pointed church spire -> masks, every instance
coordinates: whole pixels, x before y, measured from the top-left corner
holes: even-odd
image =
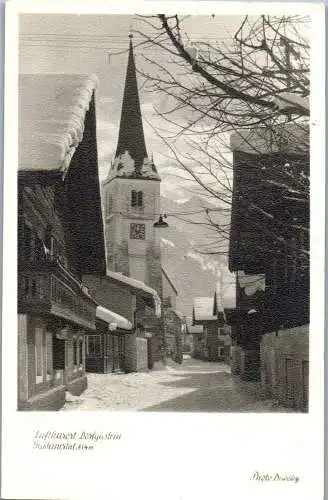
[[[133,35],[129,34],[130,41],[128,61],[123,99],[119,135],[116,153],[116,157],[123,154],[128,150],[130,157],[135,161],[135,168],[136,172],[140,171],[144,160],[147,156],[147,152],[145,143],[139,98],[134,57],[132,40]]]

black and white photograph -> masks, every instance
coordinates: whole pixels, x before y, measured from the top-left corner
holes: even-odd
[[[120,6],[96,0],[78,4],[11,0],[6,13],[3,298],[3,478],[2,496],[13,499],[124,500],[190,500],[226,498],[301,500],[322,497],[323,474],[324,226],[324,9],[308,4],[197,2],[124,2]]]
[[[18,410],[118,410],[239,412],[307,412],[309,395],[309,263],[310,163],[309,159],[310,17],[299,15],[272,16],[263,14],[259,16],[117,15],[96,16],[22,14],[19,19],[19,141],[18,196]]]

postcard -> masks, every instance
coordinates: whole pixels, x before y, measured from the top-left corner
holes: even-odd
[[[3,401],[2,426],[2,497],[10,499],[146,499],[189,500],[227,498],[320,500],[323,496],[324,275],[325,113],[324,6],[307,3],[167,2],[23,2],[12,0],[6,4],[4,199],[2,358]]]

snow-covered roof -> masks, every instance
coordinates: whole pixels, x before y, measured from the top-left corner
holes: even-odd
[[[109,324],[110,327],[116,325],[117,325],[117,328],[130,331],[133,328],[132,323],[122,316],[101,306],[97,306],[96,311],[96,317],[104,321]]]
[[[244,291],[247,296],[251,296],[258,291],[265,291],[265,274],[253,275],[249,275],[244,273],[244,271],[238,271],[238,283],[240,288],[244,289]]]
[[[272,127],[260,127],[256,129],[241,130],[231,135],[230,142],[231,149],[244,152],[250,154],[270,154],[279,152],[299,154],[306,154],[309,150],[309,127],[307,123],[303,122],[277,125]]]
[[[236,307],[236,299],[235,295],[227,295],[223,292],[222,294],[221,289],[221,284],[219,281],[216,286],[215,296],[216,304],[217,311],[223,313],[224,309],[232,309]]]
[[[217,319],[217,317],[213,315],[213,306],[214,304],[213,297],[196,297],[193,301],[193,313],[195,321],[212,321]]]
[[[190,325],[192,326],[187,326],[187,331],[189,334],[198,335],[202,334],[204,330],[203,329],[203,325]]]
[[[236,297],[234,296],[224,296],[223,299],[223,305],[224,309],[232,309],[236,308]]]
[[[117,177],[124,178],[136,178],[140,179],[161,180],[159,176],[156,168],[152,159],[144,158],[142,165],[137,169],[135,167],[135,162],[128,151],[125,152],[116,157],[113,162],[109,171],[106,181],[110,180]]]
[[[58,74],[23,74],[19,78],[19,170],[30,171],[66,171],[69,165],[73,155],[83,136],[85,115],[89,107],[93,92],[97,84],[97,78],[94,76]]]
[[[155,290],[144,283],[138,280],[126,276],[121,273],[115,272],[110,270],[106,270],[106,275],[111,279],[121,283],[147,295],[151,296],[154,302],[155,312],[156,316],[159,317],[161,316],[161,302],[160,298],[158,294]]]
[[[310,108],[309,101],[309,97],[304,97],[298,94],[293,93],[289,92],[283,92],[276,96],[274,101],[278,109],[283,110],[291,110],[295,112],[304,113],[308,113]]]

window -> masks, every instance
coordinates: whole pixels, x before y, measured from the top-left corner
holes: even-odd
[[[101,336],[97,335],[88,335],[87,340],[87,355],[90,357],[100,357],[102,354],[102,340]]]
[[[131,195],[131,206],[134,207],[142,207],[143,205],[143,193],[142,191],[138,191],[132,190]]]
[[[37,293],[37,286],[36,279],[32,279],[32,297],[35,297]]]
[[[137,193],[134,189],[131,193],[131,206],[133,207],[137,206]]]
[[[35,328],[35,356],[36,378],[36,384],[42,383],[43,381],[43,332],[42,328]]]

